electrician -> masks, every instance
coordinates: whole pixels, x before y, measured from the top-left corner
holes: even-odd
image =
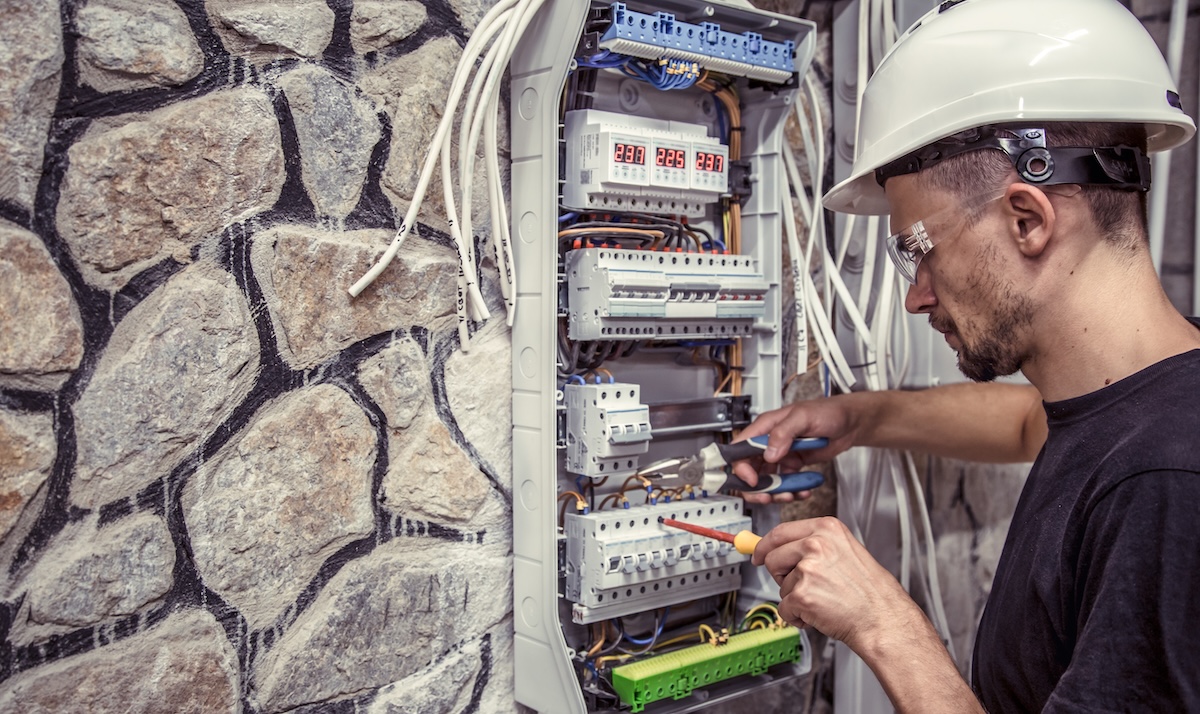
[[[850,177],[824,196],[827,209],[860,214],[891,214],[890,256],[910,282],[905,308],[927,317],[957,353],[960,371],[977,382],[915,392],[862,392],[794,405],[760,416],[743,435],[770,434],[769,462],[801,457],[781,453],[795,436],[829,436],[832,445],[803,458],[822,462],[854,444],[898,448],[981,461],[1036,461],[1023,489],[978,630],[969,688],[922,611],[838,520],[830,518],[784,523],[766,535],[753,556],[779,582],[783,617],[841,640],[865,660],[899,712],[995,712],[1200,711],[1200,331],[1167,300],[1155,274],[1147,244],[1145,198],[1150,179],[1147,154],[1181,145],[1194,134],[1161,54],[1140,23],[1116,0],[968,0],[943,3],[903,36],[869,82],[863,97],[858,152]],[[1019,369],[1033,387],[989,383]],[[762,464],[740,463],[737,473],[752,484]]]

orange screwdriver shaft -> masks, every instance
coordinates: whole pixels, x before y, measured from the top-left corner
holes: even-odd
[[[664,525],[680,529],[713,539],[733,544],[735,549],[742,554],[749,555],[753,553],[761,537],[747,530],[742,531],[735,535],[709,528],[668,518],[663,518],[659,521]]]

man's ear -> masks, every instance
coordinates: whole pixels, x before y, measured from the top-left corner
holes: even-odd
[[[1048,245],[1054,233],[1056,222],[1055,210],[1047,195],[1037,187],[1021,183],[1012,183],[1002,200],[1009,235],[1023,255],[1030,258],[1035,258],[1041,255]]]

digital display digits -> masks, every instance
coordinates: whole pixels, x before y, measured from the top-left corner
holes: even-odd
[[[645,165],[645,161],[646,147],[643,145],[615,142],[613,160],[618,163]]]
[[[686,151],[683,149],[672,149],[663,147],[659,147],[656,151],[655,161],[656,166],[669,168],[686,169]]]
[[[696,157],[695,169],[699,171],[706,171],[719,173],[724,171],[724,158],[721,154],[698,151]]]

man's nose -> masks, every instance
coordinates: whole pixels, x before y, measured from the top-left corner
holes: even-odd
[[[909,287],[905,300],[905,309],[912,314],[930,313],[937,304],[937,298],[933,291],[928,266],[919,265],[916,274],[917,282]]]

